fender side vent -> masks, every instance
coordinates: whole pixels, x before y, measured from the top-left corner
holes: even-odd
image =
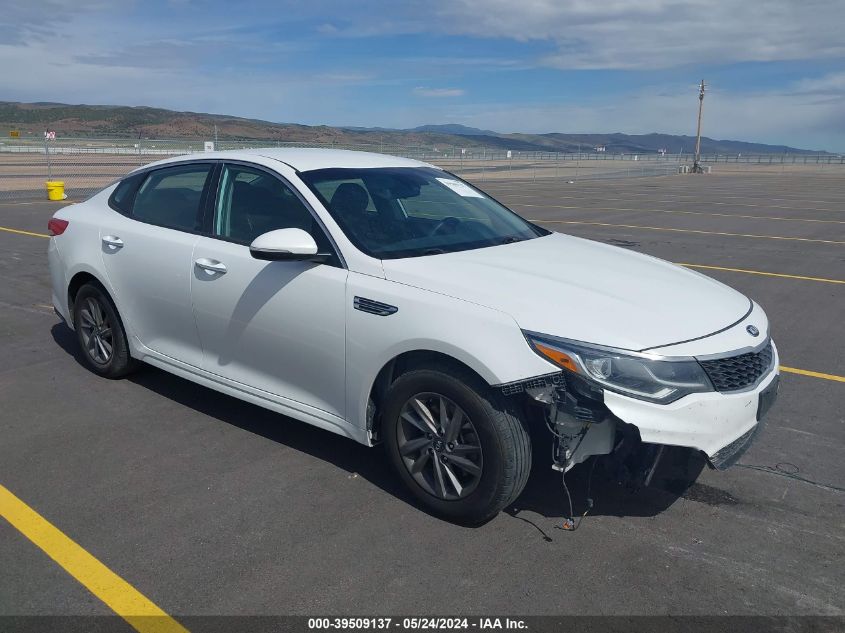
[[[388,316],[398,312],[398,307],[388,304],[357,296],[355,296],[353,303],[354,308],[360,311],[380,316]]]

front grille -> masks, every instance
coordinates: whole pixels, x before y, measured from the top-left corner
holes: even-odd
[[[760,378],[770,370],[773,360],[773,350],[770,340],[764,348],[756,352],[747,353],[731,357],[704,361],[699,361],[718,392],[724,392],[737,391],[757,384]]]

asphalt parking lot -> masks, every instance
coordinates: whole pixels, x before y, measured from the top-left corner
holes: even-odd
[[[780,173],[735,173],[585,182],[508,180],[479,183],[494,196],[546,227],[691,265],[747,294],[767,310],[784,367],[780,398],[762,435],[737,467],[725,472],[703,471],[698,483],[680,497],[665,489],[631,494],[608,483],[593,491],[596,507],[575,533],[557,529],[565,509],[562,489],[543,452],[537,459],[527,490],[512,509],[480,528],[457,527],[419,510],[392,475],[379,452],[149,368],[126,380],[114,382],[95,377],[76,360],[74,335],[53,316],[43,236],[56,203],[0,204],[0,228],[0,249],[3,282],[0,286],[0,483],[164,611],[175,616],[227,614],[757,614],[845,614],[845,537],[843,531],[845,416],[845,319],[845,173],[799,170]],[[0,614],[109,614],[109,609],[9,523],[0,520]]]

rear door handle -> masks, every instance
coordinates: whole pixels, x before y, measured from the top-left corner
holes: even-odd
[[[200,268],[209,272],[220,274],[224,274],[228,271],[226,265],[221,262],[207,258],[200,258],[195,260],[195,264]]]
[[[123,247],[124,243],[120,238],[112,235],[107,235],[102,237],[102,243],[114,251]]]

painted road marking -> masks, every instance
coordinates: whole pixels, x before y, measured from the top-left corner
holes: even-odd
[[[621,224],[606,223],[586,221],[552,220],[541,220],[535,219],[531,222],[540,223],[554,223],[576,225],[588,225],[608,227],[628,228],[646,230],[667,231],[674,232],[741,237],[760,239],[767,239],[791,241],[797,241],[830,244],[845,244],[845,241],[826,240],[809,238],[765,235],[733,233],[727,232],[719,232],[689,229],[684,229]]]
[[[661,188],[659,191],[650,187],[637,187],[632,190],[632,183],[621,183],[617,186],[611,186],[610,181],[604,181],[604,186],[598,188],[586,186],[586,181],[570,184],[562,177],[562,183],[543,181],[508,182],[503,180],[488,180],[483,183],[485,187],[498,191],[504,195],[536,195],[544,193],[561,194],[572,196],[587,195],[599,197],[610,196],[623,196],[650,197],[659,196],[685,198],[700,201],[704,190],[697,188],[689,189]],[[771,189],[754,189],[743,192],[735,189],[715,189],[707,186],[706,193],[720,200],[746,199],[759,201],[756,203],[767,205],[774,202],[791,203],[789,208],[805,208],[809,205],[819,204],[828,205],[840,204],[845,201],[842,196],[830,191],[825,192],[825,199],[799,194],[792,197],[776,197],[781,192]]]
[[[715,201],[709,201],[703,202],[700,198],[694,199],[678,199],[674,200],[662,199],[650,200],[654,202],[668,204],[677,204],[694,203],[723,206],[747,207],[779,209],[793,211],[807,211],[838,212],[842,209],[836,209],[805,207],[798,208],[793,206],[774,205],[769,203],[761,204]],[[624,198],[598,197],[589,195],[579,196],[549,194],[523,194],[509,193],[502,191],[498,195],[505,198],[547,198],[584,200],[588,202],[629,201],[631,197],[638,196],[655,197],[653,193],[631,193]],[[842,204],[838,202],[831,202],[828,204]],[[664,196],[673,194],[660,194]]]
[[[625,191],[626,198],[610,198],[614,200],[624,200],[634,197],[670,197],[679,198],[683,196],[689,199],[677,201],[694,202],[701,202],[701,195],[692,190],[682,191],[669,191],[658,193],[651,191]],[[804,205],[813,204],[840,205],[845,204],[845,200],[827,198],[826,200],[809,199],[801,197],[779,198],[765,196],[768,201],[792,202]],[[722,192],[728,192],[734,190],[715,190],[708,187],[707,193],[716,193],[720,199],[747,199],[758,200],[762,197],[761,193],[750,194],[727,194]],[[594,194],[601,195],[608,192],[609,188],[595,189],[577,188],[578,193],[590,195]],[[515,197],[538,197],[544,194],[510,194],[504,191],[505,187],[499,187],[503,194]],[[559,195],[552,193],[547,195],[554,195],[561,198],[568,198],[583,199],[586,195]],[[798,210],[807,210],[806,206],[788,208]],[[523,185],[515,188],[519,191],[525,191],[525,186]],[[496,186],[500,184],[491,182],[485,183],[486,187],[490,185]],[[767,204],[754,204],[750,206],[770,206]],[[749,203],[736,203],[747,207]],[[822,210],[836,210],[834,209],[818,209]],[[731,204],[722,202],[718,204]]]
[[[9,233],[25,235],[36,237],[49,238],[51,235],[22,230],[5,227],[0,227],[0,231],[10,232]]]
[[[521,203],[517,202],[512,205],[518,207],[549,208],[586,211],[610,211],[643,212],[643,213],[654,212],[670,214],[678,214],[704,216],[736,218],[745,219],[759,219],[785,221],[845,224],[845,220],[811,219],[813,218],[795,218],[776,216],[766,216],[700,212],[681,210],[672,210],[648,208],[642,208],[638,209],[632,208],[600,207],[561,205],[549,205]]]
[[[816,378],[845,383],[845,376],[841,376],[830,374],[806,370],[783,366],[779,366],[779,369],[784,372],[807,376]]]
[[[153,603],[3,486],[0,484],[0,515],[57,563],[68,573],[140,633],[188,633],[186,629]]]
[[[760,271],[736,268],[697,264],[677,263],[679,265],[690,268],[718,270],[784,278],[839,284],[845,284],[845,280],[841,280],[789,274]],[[622,225],[556,220],[536,220],[530,220],[537,223],[595,224],[603,226],[620,226],[625,227],[630,225]],[[787,239],[826,242],[824,243],[843,243],[841,242],[830,242],[823,240],[811,240],[807,238],[794,238],[771,236],[747,236],[742,234],[722,233],[712,233],[720,235],[734,235],[750,237],[764,237],[772,239]],[[49,235],[1,227],[0,230],[18,234],[38,237],[49,238]],[[681,229],[663,229],[655,227],[635,227],[657,230],[671,230],[712,234],[710,232]]]
[[[51,201],[45,200],[43,201],[21,202],[0,202],[0,206],[18,206],[37,205],[41,205],[53,203],[57,205],[62,205],[66,206],[69,205],[76,204],[76,201],[71,200],[55,201]]]
[[[777,277],[830,283],[837,284],[845,284],[845,280],[841,280],[788,274],[777,273],[745,269],[696,264],[682,263],[678,262],[675,264],[690,268],[716,270]]]

